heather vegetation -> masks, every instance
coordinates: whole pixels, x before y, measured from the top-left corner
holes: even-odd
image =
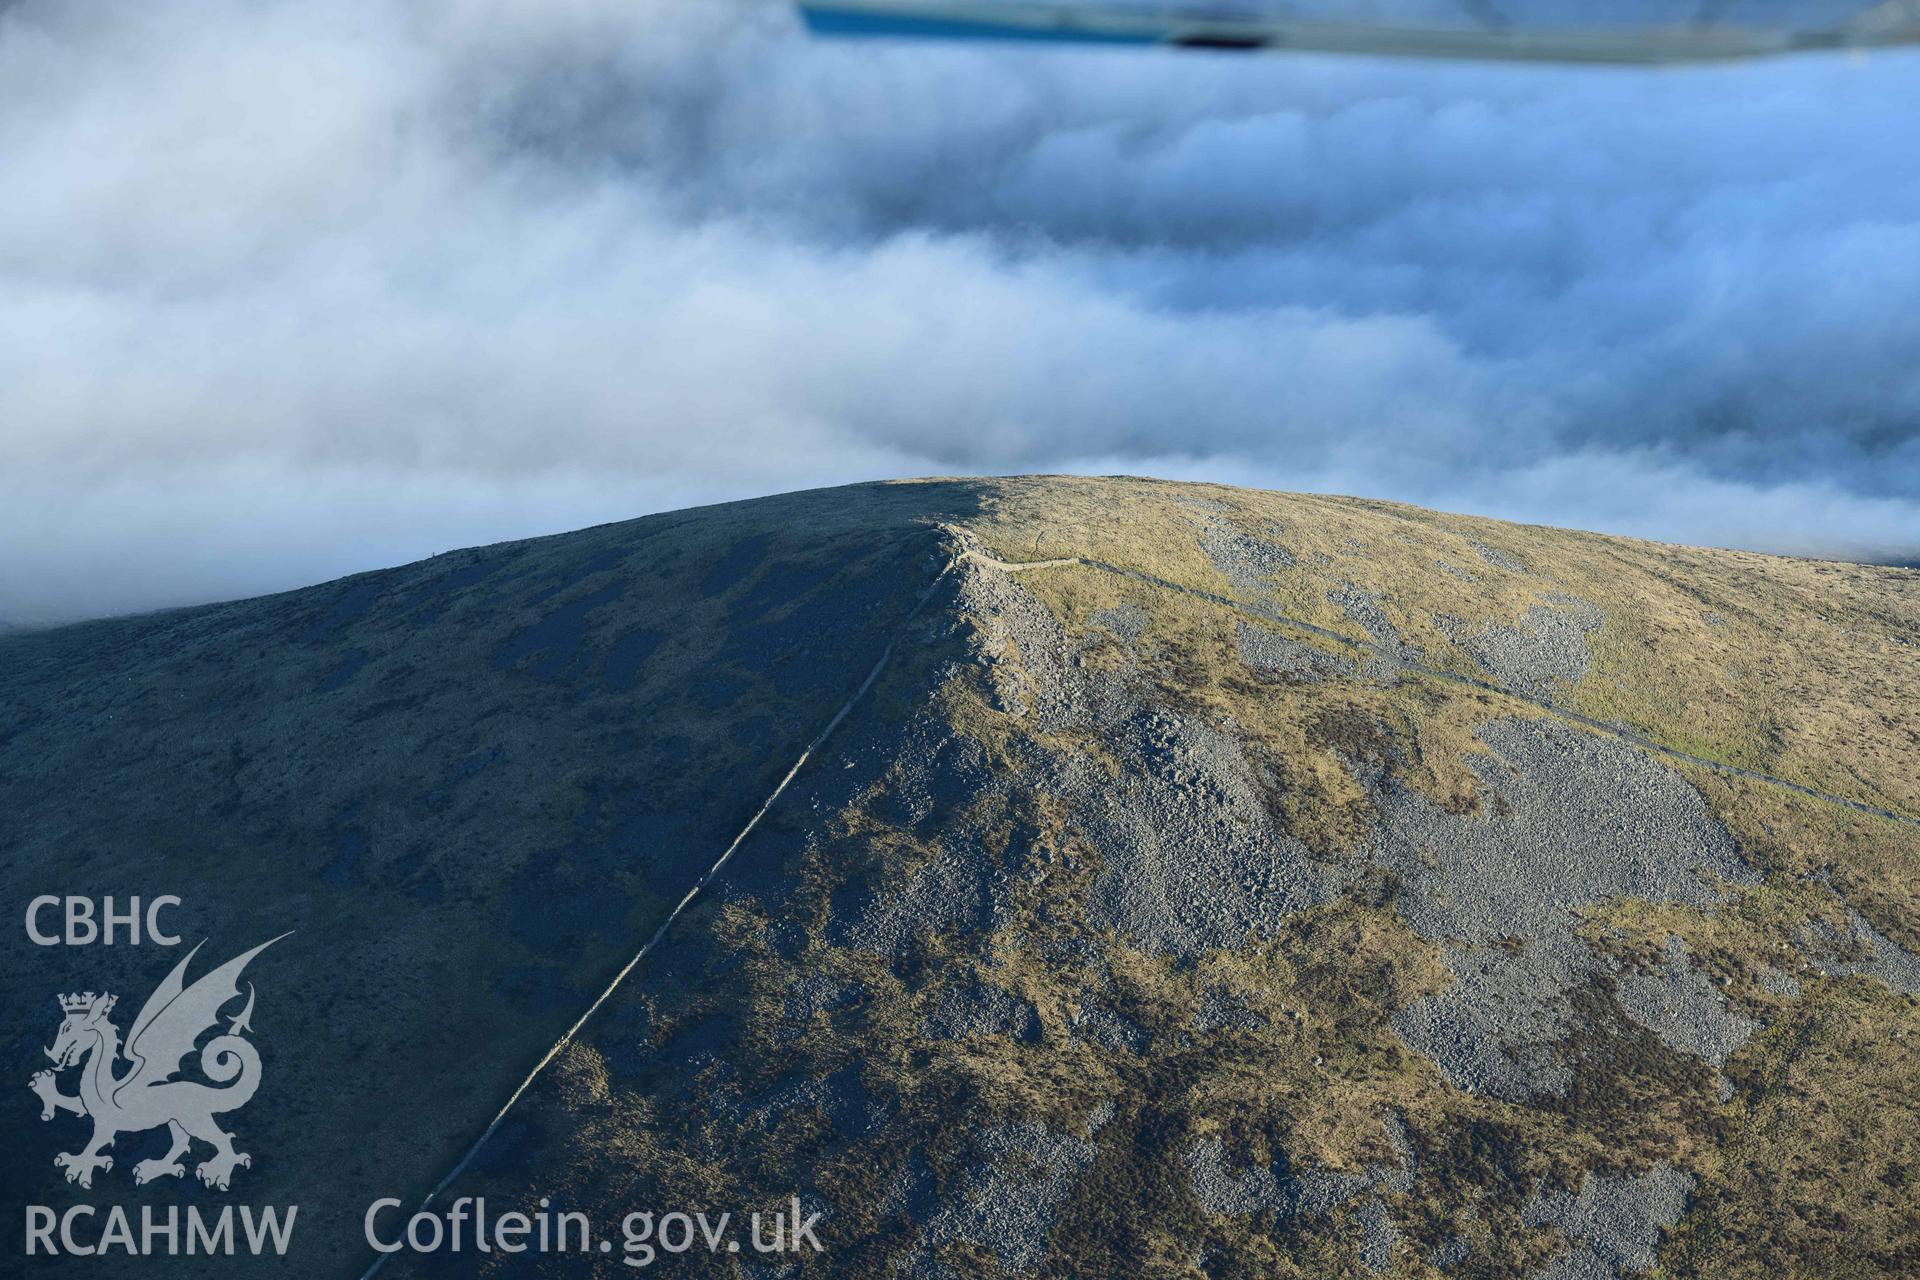
[[[446,1194],[525,1208],[544,1196],[614,1222],[629,1207],[817,1207],[832,1276],[1876,1276],[1920,1269],[1920,1096],[1910,1058],[1920,1030],[1920,573],[1645,544],[1356,501],[1127,480],[1025,479],[867,486],[704,510],[474,552],[279,598],[8,640],[9,762],[58,760],[87,812],[15,788],[6,877],[17,889],[57,856],[103,874],[159,864],[220,933],[269,930],[295,888],[310,949],[275,982],[282,1093],[255,1106],[264,1183],[340,1209],[320,1273],[353,1273],[360,1189],[418,1197],[447,1172],[511,1090],[722,853],[821,730],[846,711],[724,865],[533,1084]],[[54,972],[22,955],[9,1011],[24,1045]],[[492,1257],[483,1274],[584,1274],[580,1258]],[[762,1259],[689,1254],[682,1274],[754,1275]]]

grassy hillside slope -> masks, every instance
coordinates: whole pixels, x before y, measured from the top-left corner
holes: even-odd
[[[817,1207],[832,1275],[1882,1275],[1920,1267],[1920,1097],[1909,1050],[1920,1030],[1920,573],[1656,545],[1356,501],[1119,479],[1032,478],[854,487],[689,512],[469,553],[264,600],[0,639],[0,878],[10,892],[175,893],[213,962],[293,927],[256,965],[267,1087],[234,1123],[258,1154],[246,1198],[302,1204],[302,1274],[356,1274],[360,1214],[375,1195],[422,1197],[741,830],[839,710],[847,714],[694,902],[539,1075],[447,1192],[527,1209],[544,1196],[613,1223],[629,1208]],[[44,950],[13,941],[3,1024],[23,1068],[51,1038],[57,990],[111,987],[133,1008],[175,958],[145,949]],[[0,1157],[15,1201],[178,1199],[182,1187],[67,1189],[47,1162],[83,1131],[65,1116]],[[493,1258],[454,1272],[586,1274],[581,1258]],[[687,1256],[679,1273],[740,1275],[759,1258]]]

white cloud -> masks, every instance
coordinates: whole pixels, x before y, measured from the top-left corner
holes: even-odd
[[[0,11],[0,151],[9,157],[0,239],[0,618],[43,620],[269,590],[445,549],[721,498],[893,474],[1120,469],[1369,494],[1531,520],[1801,553],[1910,555],[1920,545],[1920,188],[1901,138],[1920,101],[1913,57],[1651,73],[807,43],[777,6],[720,3],[178,0],[69,7],[34,0]]]

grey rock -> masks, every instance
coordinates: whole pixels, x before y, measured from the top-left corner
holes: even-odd
[[[1084,1002],[1069,1017],[1069,1030],[1074,1037],[1105,1048],[1137,1054],[1144,1051],[1149,1041],[1148,1033],[1133,1021],[1104,1006]]]
[[[1603,1257],[1596,1251],[1584,1244],[1576,1244],[1549,1260],[1547,1264],[1533,1272],[1530,1280],[1615,1280],[1618,1272],[1607,1265]]]
[[[1400,911],[1417,933],[1429,939],[1489,942],[1503,937],[1540,938],[1566,931],[1576,909],[1617,896],[1710,908],[1725,900],[1719,884],[1754,885],[1760,877],[1741,860],[1731,835],[1709,814],[1699,793],[1662,761],[1623,743],[1544,719],[1504,719],[1481,726],[1479,738],[1495,755],[1469,759],[1483,791],[1480,815],[1456,815],[1389,778],[1367,777],[1382,812],[1372,857],[1401,880]]]
[[[1235,1173],[1226,1165],[1223,1140],[1215,1137],[1203,1140],[1189,1149],[1184,1158],[1189,1170],[1191,1186],[1197,1199],[1211,1213],[1226,1216],[1247,1216],[1263,1212],[1280,1212],[1286,1202],[1279,1180],[1270,1168],[1253,1168],[1243,1173]]]
[[[1025,871],[1030,849],[1027,829],[1015,820],[1007,840],[1012,788],[1007,779],[990,775],[979,742],[955,733],[936,710],[924,709],[903,726],[886,728],[842,744],[838,761],[812,773],[793,801],[820,814],[837,812],[870,797],[874,814],[889,824],[914,833],[931,854],[918,861],[882,858],[837,888],[830,903],[824,938],[833,945],[897,958],[923,933],[977,932],[1003,922],[1013,888]],[[777,902],[794,887],[791,879],[774,873],[771,857],[735,859],[723,891]],[[817,847],[833,838],[816,825],[803,839]]]
[[[1470,654],[1501,685],[1528,696],[1549,701],[1587,676],[1592,660],[1589,640],[1605,623],[1605,614],[1587,601],[1558,593],[1545,596],[1546,604],[1530,606],[1512,626],[1489,622],[1476,634],[1468,634],[1464,622],[1449,615],[1436,615],[1436,624]]]
[[[1448,1270],[1466,1259],[1472,1251],[1471,1241],[1465,1235],[1453,1235],[1432,1250],[1429,1256],[1430,1265],[1439,1270]]]
[[[1241,660],[1251,670],[1259,674],[1286,677],[1305,682],[1353,674],[1354,667],[1350,660],[1277,632],[1242,621],[1236,625],[1236,639]]]
[[[1377,652],[1365,662],[1363,673],[1371,679],[1394,680],[1404,667],[1422,662],[1423,654],[1419,648],[1404,641],[1386,613],[1382,596],[1342,579],[1327,590],[1328,599],[1340,607],[1345,615],[1365,631]]]
[[[1856,910],[1848,907],[1846,926],[1839,931],[1822,921],[1814,921],[1802,935],[1813,954],[1815,967],[1820,973],[1841,976],[1858,974],[1875,978],[1903,995],[1920,995],[1920,958],[1882,934]]]
[[[1278,1213],[1285,1201],[1281,1193],[1281,1184],[1270,1169],[1251,1169],[1245,1173],[1235,1173],[1227,1168],[1226,1148],[1219,1138],[1205,1138],[1187,1150],[1187,1172],[1195,1198],[1211,1213],[1240,1217],[1257,1213]]]
[[[777,1266],[766,1266],[750,1264],[741,1264],[738,1273],[742,1280],[788,1280],[799,1275],[800,1270],[797,1265]]]
[[[1070,763],[1058,788],[1071,796],[1103,864],[1086,905],[1092,922],[1114,928],[1143,948],[1186,956],[1211,948],[1241,945],[1251,936],[1271,936],[1287,916],[1335,897],[1346,882],[1342,869],[1316,860],[1301,842],[1279,831],[1266,805],[1258,778],[1236,739],[1203,720],[1164,713],[1142,713],[1117,726],[1111,744],[1123,762],[1123,774],[1111,778],[1085,759]]]
[[[806,1025],[817,1014],[845,1007],[860,1000],[866,994],[860,986],[816,972],[803,974],[791,984],[783,1002],[782,1025],[775,1037],[782,1042],[791,1042],[804,1034]]]
[[[803,974],[792,982],[783,1003],[783,1017],[787,1019],[804,1020],[820,1012],[844,1007],[860,998],[863,990],[858,984],[845,982],[826,974],[814,972]]]
[[[1137,605],[1129,603],[1110,609],[1095,611],[1090,621],[1121,639],[1130,643],[1136,640],[1144,633],[1149,621],[1146,611]]]
[[[1209,519],[1202,527],[1199,538],[1201,548],[1234,589],[1259,594],[1269,591],[1272,576],[1295,563],[1293,557],[1284,549],[1272,543],[1248,534],[1226,519]]]
[[[1618,979],[1617,994],[1621,1007],[1633,1021],[1653,1032],[1669,1048],[1704,1059],[1717,1069],[1759,1029],[1759,1024],[1730,1008],[1724,993],[1692,963],[1690,952],[1681,938],[1669,935],[1662,969],[1650,974],[1632,973]]]
[[[1494,945],[1445,948],[1446,960],[1456,979],[1453,986],[1394,1013],[1391,1028],[1408,1047],[1430,1059],[1456,1088],[1509,1101],[1524,1101],[1541,1094],[1560,1096],[1572,1082],[1572,1065],[1561,1051],[1561,1043],[1584,1025],[1573,1008],[1568,994],[1591,983],[1601,969],[1596,955],[1570,932],[1566,937],[1528,940],[1513,952]]]
[[[829,924],[828,937],[832,944],[894,957],[903,953],[916,933],[973,932],[993,927],[1005,907],[1009,877],[977,843],[963,841],[955,845],[942,845],[933,861],[914,869],[899,886],[871,890],[858,907],[849,905],[845,913],[837,912]]]
[[[859,1067],[849,1065],[822,1079],[791,1080],[777,1087],[755,1105],[740,1109],[739,1121],[764,1130],[776,1128],[789,1113],[797,1109],[812,1109],[821,1114],[838,1134],[848,1137],[867,1137],[878,1133],[885,1127],[891,1113],[886,1103],[869,1092],[861,1081]]]
[[[1391,1268],[1399,1232],[1383,1200],[1374,1195],[1362,1208],[1356,1218],[1361,1231],[1360,1257],[1363,1264],[1372,1272],[1384,1272]]]
[[[932,1276],[942,1274],[930,1251],[949,1241],[965,1241],[991,1250],[1003,1272],[1013,1274],[1035,1271],[1042,1262],[1057,1215],[1095,1152],[1091,1140],[1056,1133],[1036,1123],[1023,1121],[996,1125],[979,1136],[980,1160],[967,1172],[957,1197],[929,1221],[919,1247],[901,1270],[909,1276]]]
[[[1487,546],[1477,541],[1469,540],[1469,545],[1482,560],[1491,565],[1511,573],[1525,574],[1530,571],[1526,565],[1511,555]]]
[[[885,819],[907,829],[919,827],[947,808],[966,805],[994,788],[983,747],[974,739],[953,733],[950,728],[932,717],[917,717],[900,736],[878,810]]]
[[[963,987],[950,988],[943,992],[935,1009],[923,1026],[923,1034],[939,1039],[963,1039],[983,1037],[1003,1037],[1021,1041],[1031,1041],[1039,1035],[1039,1020],[1033,1005],[993,986],[976,983]]]
[[[1371,1184],[1377,1189],[1397,1193],[1404,1193],[1411,1190],[1417,1163],[1410,1135],[1401,1116],[1389,1112],[1384,1121],[1390,1144],[1396,1155],[1396,1165],[1388,1166],[1375,1163],[1368,1166],[1368,1173]]]
[[[1774,966],[1767,965],[1759,968],[1755,974],[1755,980],[1762,988],[1771,994],[1784,997],[1796,997],[1801,994],[1801,984],[1795,976]]]
[[[1229,1167],[1221,1138],[1201,1139],[1184,1156],[1195,1196],[1209,1212],[1225,1216],[1246,1216],[1267,1212],[1279,1217],[1320,1216],[1369,1191],[1403,1192],[1411,1188],[1415,1160],[1404,1124],[1397,1115],[1388,1115],[1385,1126],[1398,1159],[1394,1166],[1370,1162],[1360,1174],[1323,1169],[1297,1169],[1285,1160],[1270,1168],[1250,1167],[1242,1171]]]
[[[1522,1221],[1531,1226],[1555,1225],[1569,1241],[1569,1247],[1534,1274],[1535,1280],[1608,1280],[1646,1272],[1655,1265],[1657,1245],[1663,1231],[1677,1224],[1684,1212],[1695,1181],[1691,1176],[1661,1161],[1641,1175],[1614,1177],[1587,1172],[1577,1194],[1537,1189],[1522,1211]]]
[[[1381,824],[1368,855],[1397,878],[1397,908],[1418,935],[1444,945],[1457,985],[1397,1013],[1392,1024],[1407,1044],[1434,1060],[1456,1085],[1512,1099],[1563,1092],[1571,1077],[1551,1047],[1576,1029],[1567,995],[1601,972],[1600,961],[1574,933],[1577,909],[1618,896],[1712,908],[1724,899],[1722,885],[1757,883],[1726,830],[1709,815],[1698,792],[1657,758],[1616,741],[1542,719],[1490,721],[1479,733],[1494,755],[1469,761],[1483,788],[1480,815],[1454,815],[1383,774],[1363,774],[1379,808]],[[1504,938],[1520,943],[1511,949],[1491,946]]]
[[[925,1224],[938,1209],[937,1179],[921,1151],[917,1149],[911,1151],[883,1193],[878,1209],[880,1218],[904,1218],[915,1224]]]
[[[1241,999],[1232,993],[1220,988],[1212,988],[1204,994],[1191,1019],[1192,1029],[1202,1034],[1209,1034],[1229,1027],[1244,1030],[1260,1030],[1269,1025],[1269,1019],[1252,1009]]]
[[[981,628],[980,649],[999,703],[1042,734],[1081,733],[1099,736],[1118,773],[1083,753],[1038,747],[1026,764],[1033,786],[1056,795],[1076,816],[1101,863],[1085,908],[1093,925],[1114,929],[1141,948],[1186,956],[1273,933],[1287,916],[1337,896],[1351,872],[1316,860],[1303,844],[1280,831],[1266,804],[1262,779],[1235,736],[1200,717],[1153,709],[1138,672],[1086,671],[1073,665],[1059,623],[1025,589],[1002,573],[969,573],[961,589]]]
[[[1190,1148],[1185,1157],[1194,1193],[1204,1207],[1215,1214],[1237,1216],[1270,1213],[1279,1217],[1320,1216],[1369,1189],[1371,1183],[1366,1175],[1318,1169],[1294,1172],[1281,1165],[1274,1168],[1252,1167],[1241,1173],[1230,1168],[1225,1159],[1223,1142],[1218,1137],[1203,1140]]]

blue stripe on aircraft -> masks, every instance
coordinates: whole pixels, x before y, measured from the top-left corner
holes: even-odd
[[[821,35],[867,37],[913,37],[951,39],[1002,40],[1051,43],[1096,43],[1126,45],[1154,45],[1162,42],[1152,36],[1053,29],[984,21],[970,21],[902,15],[883,15],[802,5],[801,10],[809,30]]]

